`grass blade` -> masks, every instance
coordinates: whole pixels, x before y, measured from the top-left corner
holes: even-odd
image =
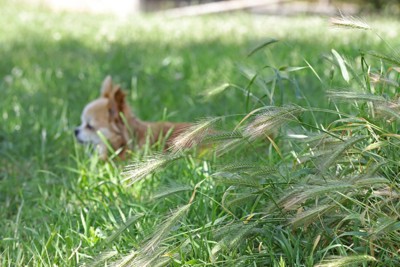
[[[122,224],[118,229],[113,232],[110,236],[106,238],[105,243],[107,243],[107,244],[112,242],[124,231],[128,228],[135,222],[142,217],[143,217],[143,214],[138,214],[140,215],[136,215],[129,218],[124,222]]]
[[[157,192],[153,195],[151,199],[154,200],[167,197],[174,194],[182,192],[189,191],[193,190],[193,187],[188,185],[170,184],[170,185],[163,187]]]
[[[346,64],[344,60],[336,50],[332,49],[332,53],[336,59],[341,71],[342,76],[347,83],[349,83],[350,78],[349,74],[347,70]]]
[[[277,40],[272,38],[268,40],[258,46],[248,53],[248,57],[252,56],[254,54],[260,50],[271,44],[278,42],[280,40]]]
[[[246,176],[244,177],[236,173],[226,172],[218,172],[212,175],[212,176],[216,182],[221,184],[228,185],[244,186],[249,187],[253,187],[257,188],[260,187],[260,182],[253,177],[251,176]]]
[[[201,94],[206,98],[210,98],[219,94],[223,92],[231,86],[231,84],[227,83],[225,83],[215,88],[210,89],[206,91],[203,93]]]

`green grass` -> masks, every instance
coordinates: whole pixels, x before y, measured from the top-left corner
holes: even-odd
[[[338,157],[347,152],[342,168],[355,175],[363,174],[360,162],[367,161],[368,172],[377,164],[386,164],[379,174],[391,181],[390,185],[395,189],[398,183],[396,159],[398,142],[394,139],[384,139],[385,134],[397,134],[395,124],[387,125],[365,115],[369,111],[366,104],[349,107],[338,104],[343,113],[356,111],[369,120],[361,122],[349,116],[350,125],[331,122],[339,116],[315,111],[334,107],[325,94],[328,89],[359,87],[356,77],[361,77],[360,50],[392,53],[384,40],[396,47],[396,36],[399,26],[390,19],[370,19],[383,39],[369,32],[331,29],[327,19],[314,17],[277,17],[255,16],[239,13],[206,17],[171,20],[148,16],[123,20],[108,16],[58,13],[1,0],[2,14],[0,21],[0,113],[2,120],[0,127],[0,263],[5,266],[76,266],[93,259],[100,260],[103,252],[112,251],[118,255],[107,262],[113,262],[127,255],[133,255],[137,266],[144,266],[143,262],[170,261],[170,266],[211,266],[215,265],[278,266],[314,265],[333,256],[340,256],[343,263],[370,260],[363,255],[374,256],[382,266],[397,266],[400,259],[392,252],[398,250],[398,205],[390,201],[384,206],[378,197],[368,198],[363,196],[379,179],[360,182],[355,179],[337,185],[337,174],[343,179],[347,173],[334,169]],[[79,124],[81,110],[88,101],[98,96],[101,82],[108,73],[128,91],[128,99],[137,115],[146,120],[197,121],[206,117],[227,116],[220,127],[230,131],[250,111],[265,105],[283,105],[294,104],[315,112],[304,112],[300,119],[303,124],[292,123],[295,130],[307,125],[327,129],[336,137],[348,130],[368,136],[373,128],[379,137],[373,148],[371,139],[352,139],[340,144],[336,154],[329,148],[339,141],[316,137],[307,144],[319,144],[320,161],[314,159],[307,147],[292,141],[277,139],[279,150],[262,142],[234,149],[223,157],[199,158],[187,156],[141,182],[126,186],[121,175],[124,166],[147,156],[149,151],[135,151],[128,162],[99,162],[95,156],[88,157],[90,151],[76,144],[73,135],[73,128]],[[260,166],[272,168],[265,171],[262,181],[236,180],[227,174],[239,172],[228,165],[240,161],[242,172],[246,163],[255,165],[246,173],[253,177]],[[295,161],[291,152],[313,159],[303,168],[291,167],[285,163]],[[303,204],[290,196],[305,200],[308,213],[282,212],[275,207],[297,207]],[[349,84],[344,80],[338,64],[342,55],[352,71]],[[229,83],[223,92],[207,99],[204,93]],[[248,56],[254,49],[271,39],[281,40]],[[397,88],[383,86],[378,94],[394,95]],[[359,158],[350,155],[367,147],[372,152]],[[321,214],[333,214],[319,224],[311,224]],[[373,70],[379,71],[380,63],[369,56]],[[289,69],[308,65],[314,68]],[[222,168],[226,175],[215,175]],[[337,57],[332,54],[332,48],[339,53]],[[383,105],[381,110],[394,111]],[[249,89],[255,98],[248,98]],[[301,185],[309,185],[306,191]]]

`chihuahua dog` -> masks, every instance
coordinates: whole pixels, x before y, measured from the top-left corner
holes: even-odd
[[[81,116],[81,125],[75,129],[75,135],[78,141],[82,143],[90,143],[96,145],[100,158],[104,160],[108,158],[108,149],[104,139],[110,144],[113,150],[117,152],[120,158],[124,158],[130,140],[139,147],[143,146],[147,142],[151,145],[158,141],[161,137],[165,142],[166,149],[172,145],[175,139],[189,128],[193,124],[187,123],[157,122],[150,122],[142,121],[134,115],[126,102],[125,95],[120,86],[113,84],[111,76],[107,76],[102,84],[100,97],[86,105]]]

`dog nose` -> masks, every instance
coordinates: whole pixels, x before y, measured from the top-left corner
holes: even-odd
[[[75,136],[78,136],[79,132],[79,128],[75,128],[74,132]]]

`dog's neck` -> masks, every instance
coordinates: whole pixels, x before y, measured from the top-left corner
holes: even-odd
[[[124,111],[123,112],[128,124],[129,130],[127,131],[131,134],[128,135],[133,135],[133,136],[135,140],[135,145],[137,145],[142,146],[147,134],[148,134],[149,128],[151,128],[151,123],[144,121],[143,121],[136,116],[135,115],[130,109],[129,107],[125,107]]]
[[[129,126],[130,126],[132,131],[136,133],[143,133],[147,131],[148,127],[148,123],[144,121],[141,120],[137,117],[132,114],[132,115],[129,120]]]

